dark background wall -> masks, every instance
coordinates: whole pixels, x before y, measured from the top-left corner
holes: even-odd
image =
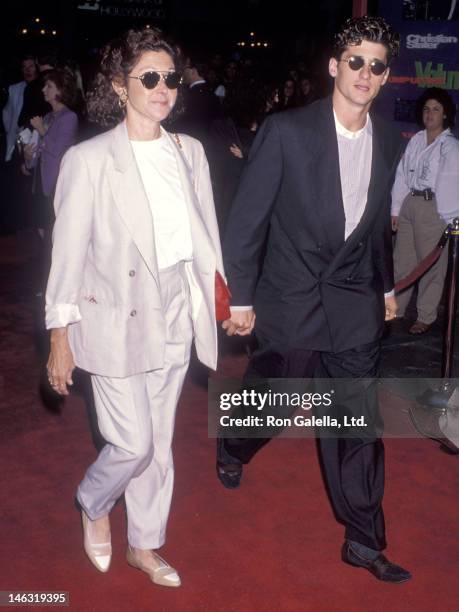
[[[332,31],[341,20],[352,14],[352,0],[268,0],[86,0],[6,0],[0,4],[0,13],[2,17],[2,33],[0,40],[2,64],[8,64],[12,58],[23,51],[59,47],[68,55],[78,58],[85,57],[110,38],[130,27],[138,27],[148,23],[169,32],[187,50],[200,49],[205,52],[235,53],[269,56],[274,61],[299,54],[306,60],[320,56],[326,48]],[[268,48],[239,48],[237,42],[248,41],[251,30],[256,34],[254,40],[268,43]],[[82,6],[98,10],[82,10]]]

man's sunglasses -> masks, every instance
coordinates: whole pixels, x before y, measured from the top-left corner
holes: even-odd
[[[360,70],[365,64],[365,59],[361,56],[353,55],[346,59],[337,60],[340,61],[347,62],[349,67],[354,71]],[[376,59],[368,61],[368,65],[373,75],[378,76],[382,75],[385,71],[387,69],[387,65],[383,62]]]
[[[183,79],[180,73],[175,71],[148,71],[140,76],[128,76],[131,78],[140,80],[144,88],[151,90],[155,88],[158,84],[161,78],[162,78],[168,89],[177,89]]]

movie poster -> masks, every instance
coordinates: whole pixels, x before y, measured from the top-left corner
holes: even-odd
[[[388,119],[396,122],[405,136],[409,137],[419,130],[415,117],[415,102],[427,87],[440,87],[448,90],[459,107],[459,0],[379,0],[379,14],[387,19],[401,35],[400,55],[393,63],[389,80],[375,104],[377,111]]]

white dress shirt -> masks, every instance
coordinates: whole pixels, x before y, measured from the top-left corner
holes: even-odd
[[[404,200],[409,193],[411,189],[422,190],[429,188],[435,193],[438,212],[447,223],[459,215],[459,141],[455,138],[450,129],[446,129],[428,146],[426,130],[422,130],[412,137],[398,166],[392,193],[392,216],[398,216]]]
[[[354,132],[349,131],[339,121],[334,111],[334,118],[338,142],[339,160],[342,194],[345,216],[345,240],[352,233],[360,221],[366,206],[371,173],[372,153],[372,123],[368,114],[364,128]]]

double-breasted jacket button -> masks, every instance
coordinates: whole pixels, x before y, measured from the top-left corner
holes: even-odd
[[[322,247],[322,243],[318,242],[316,246],[318,251],[320,251]]]
[[[134,271],[133,269],[129,271],[129,275],[130,277],[134,277],[136,273],[135,270]]]
[[[137,315],[137,311],[135,309],[131,311],[130,314],[131,317],[135,317]]]

